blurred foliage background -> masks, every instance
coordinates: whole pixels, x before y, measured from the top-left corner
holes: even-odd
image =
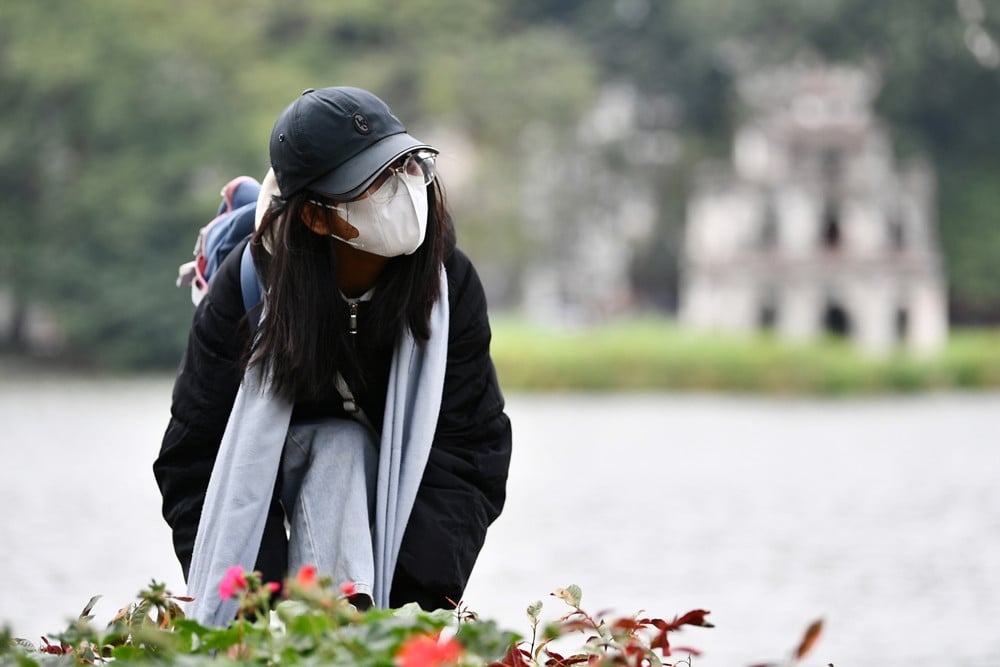
[[[188,259],[198,229],[214,213],[221,184],[240,173],[261,177],[267,168],[267,139],[273,119],[305,87],[358,84],[384,97],[413,133],[451,149],[441,162],[463,244],[485,276],[494,310],[517,306],[521,269],[552,251],[524,221],[537,196],[523,170],[542,137],[559,161],[598,174],[596,187],[617,188],[632,179],[653,183],[657,197],[652,238],[632,260],[629,277],[648,305],[669,314],[676,305],[678,244],[687,187],[699,160],[728,155],[733,124],[742,113],[732,85],[740,71],[808,55],[877,68],[882,83],[877,109],[889,124],[897,151],[930,156],[937,170],[940,237],[948,269],[953,326],[1000,323],[1000,51],[1000,7],[977,0],[828,0],[817,4],[788,0],[494,0],[472,3],[455,0],[286,0],[178,0],[167,4],[140,0],[10,0],[0,5],[0,350],[13,358],[46,351],[32,340],[56,340],[47,350],[62,362],[117,369],[173,368],[180,356],[191,315],[189,294],[172,286],[178,264]],[[651,145],[668,158],[636,162],[623,147],[596,152],[585,148],[579,125],[609,86],[624,86],[657,103],[637,119],[635,133],[668,131],[671,142]]]

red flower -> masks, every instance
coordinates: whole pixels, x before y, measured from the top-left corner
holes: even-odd
[[[462,656],[463,648],[460,642],[453,637],[444,640],[438,635],[414,635],[402,645],[396,655],[396,667],[440,667],[457,663]]]
[[[224,600],[234,597],[239,590],[245,590],[247,587],[247,582],[245,578],[243,568],[237,564],[228,568],[221,581],[218,587],[220,598]]]
[[[345,581],[340,584],[340,590],[343,595],[348,597],[352,596],[356,594],[356,587],[354,582],[349,581]]]
[[[300,586],[307,588],[316,585],[317,579],[317,570],[315,566],[311,565],[303,565],[300,569],[296,577],[296,583]]]

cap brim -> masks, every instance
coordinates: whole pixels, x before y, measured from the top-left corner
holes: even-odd
[[[393,162],[403,155],[418,149],[437,150],[406,133],[399,133],[387,137],[376,143],[323,176],[307,184],[306,188],[327,197],[344,201],[350,201],[361,195],[380,174]]]

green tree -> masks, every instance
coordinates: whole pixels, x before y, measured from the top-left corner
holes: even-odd
[[[83,0],[69,4],[43,0],[5,3],[0,9],[0,98],[6,113],[0,132],[0,181],[8,195],[0,200],[0,288],[12,296],[19,314],[30,304],[44,304],[56,314],[68,337],[68,354],[79,362],[101,366],[175,365],[192,313],[186,292],[172,288],[177,265],[188,257],[197,229],[212,215],[222,183],[241,172],[260,177],[267,168],[267,139],[273,119],[296,92],[308,87],[337,84],[366,86],[391,101],[396,112],[417,128],[445,122],[506,167],[472,174],[496,203],[469,207],[468,239],[507,212],[507,202],[517,197],[496,174],[510,173],[516,129],[533,120],[564,118],[581,104],[589,72],[570,38],[535,31],[496,39],[498,15],[492,3],[463,4],[422,0],[412,2],[300,0],[288,3],[184,0],[168,5],[137,0]],[[23,330],[11,325],[0,345],[9,351],[23,346]],[[527,81],[522,73],[534,62],[545,67]],[[550,87],[545,72],[563,78],[564,86]]]
[[[201,190],[204,173],[227,172],[240,156],[220,149],[240,145],[224,137],[239,135],[242,118],[228,93],[236,63],[215,59],[215,67],[205,66],[208,51],[224,52],[228,37],[208,32],[200,21],[211,15],[195,3],[188,3],[189,14],[163,5],[86,0],[76,3],[6,3],[0,10],[0,86],[6,121],[0,129],[0,177],[11,196],[0,201],[0,227],[3,235],[0,283],[12,290],[16,303],[41,302],[56,311],[81,362],[124,365],[148,363],[178,349],[179,335],[174,322],[190,315],[180,305],[156,297],[171,281],[177,259],[190,250],[192,221],[204,219],[205,201]],[[188,48],[175,48],[182,39]]]
[[[520,173],[532,128],[559,134],[569,158],[573,129],[604,83],[627,82],[661,106],[638,122],[669,129],[684,148],[678,158],[635,175],[660,184],[660,227],[632,272],[656,301],[670,305],[687,179],[702,157],[725,154],[737,113],[732,82],[742,67],[780,61],[807,51],[832,60],[876,64],[884,83],[878,104],[902,150],[928,153],[939,170],[941,236],[949,267],[956,321],[995,321],[1000,311],[998,195],[1000,79],[988,47],[1000,38],[1000,14],[980,1],[890,0],[873,5],[862,0],[740,2],[736,0],[516,0],[470,4],[451,0],[238,1],[151,3],[141,0],[14,0],[0,5],[0,186],[0,297],[13,297],[13,323],[0,332],[0,351],[23,344],[18,315],[30,304],[45,304],[67,331],[70,355],[87,364],[128,366],[173,365],[178,358],[192,310],[185,293],[171,287],[177,265],[188,257],[196,230],[213,212],[221,183],[242,172],[259,177],[267,167],[267,137],[274,117],[299,89],[353,83],[376,91],[416,130],[433,134],[445,129],[469,144],[477,159],[442,170],[458,184],[452,201],[462,242],[491,276],[504,275],[535,252],[517,223],[525,207]],[[608,153],[605,168],[615,169],[622,156]]]

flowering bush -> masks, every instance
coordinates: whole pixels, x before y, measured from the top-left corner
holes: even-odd
[[[359,611],[349,600],[356,590],[350,581],[337,585],[308,565],[286,581],[280,601],[275,596],[281,588],[275,583],[263,583],[260,574],[230,567],[219,586],[219,597],[239,599],[239,614],[227,628],[209,628],[185,617],[180,604],[192,599],[170,594],[163,584],[154,582],[139,594],[137,601],[120,610],[104,629],[96,628],[90,613],[98,597],[88,603],[77,621],[61,634],[43,638],[40,645],[2,633],[0,637],[0,666],[37,667],[104,663],[195,667],[220,663],[252,665],[443,667],[558,667],[579,664],[645,667],[690,666],[695,649],[672,646],[668,637],[685,626],[711,627],[705,610],[694,610],[670,620],[636,616],[607,620],[596,618],[582,609],[580,587],[570,586],[552,593],[571,608],[559,621],[544,624],[540,621],[541,601],[528,606],[531,639],[503,630],[459,604],[452,610],[423,611],[413,603],[397,609]],[[572,651],[555,652],[554,642],[582,635],[584,641]],[[676,653],[686,655],[675,662],[664,660]]]

